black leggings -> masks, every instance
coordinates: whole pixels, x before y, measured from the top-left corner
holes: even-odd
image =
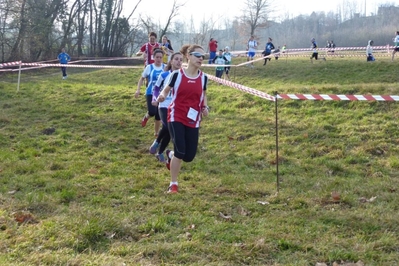
[[[167,118],[168,108],[164,107],[162,107],[158,109],[160,118],[161,118],[162,123],[162,127],[158,134],[157,140],[156,140],[159,144],[160,142],[159,150],[159,154],[163,153],[168,145],[171,139],[168,127]]]
[[[146,95],[147,106],[148,114],[151,117],[155,116],[155,120],[159,121],[160,120],[161,120],[159,115],[158,108],[157,106],[153,106],[152,103],[152,95]]]
[[[194,128],[188,127],[179,122],[169,122],[168,124],[171,137],[174,144],[174,156],[179,159],[181,159],[185,162],[191,162],[194,158],[196,154],[198,144],[199,136],[199,128]]]
[[[271,58],[272,57],[268,57],[264,59],[264,65],[266,65],[268,59],[270,62]],[[265,51],[264,56],[268,56],[272,53],[266,53]]]

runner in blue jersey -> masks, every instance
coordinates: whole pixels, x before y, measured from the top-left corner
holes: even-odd
[[[60,63],[60,64],[64,64],[66,65],[71,60],[70,56],[66,53],[65,48],[62,48],[61,52],[57,57]],[[68,67],[61,67],[63,78],[61,79],[65,79],[67,78],[67,74],[66,69]]]
[[[140,94],[140,90],[142,85],[146,78],[149,78],[148,86],[147,86],[145,95],[147,104],[147,112],[143,118],[141,122],[142,127],[145,127],[149,118],[155,116],[155,123],[154,127],[155,132],[154,135],[157,135],[160,128],[161,120],[159,116],[158,109],[157,107],[152,105],[152,95],[153,87],[157,81],[158,77],[164,70],[165,66],[162,62],[163,57],[164,53],[161,48],[157,48],[153,50],[154,63],[147,65],[142,74],[141,78],[140,78],[137,86],[137,90],[134,97],[138,98]]]
[[[268,59],[269,61],[271,60],[271,56],[270,56],[272,52],[275,48],[272,42],[272,38],[270,37],[269,36],[268,41],[266,44],[265,49],[262,53],[263,54],[265,58],[264,59],[264,64],[262,65],[266,65]]]
[[[311,48],[313,52],[310,58],[310,59],[313,64],[313,58],[315,58],[315,60],[318,60],[318,48],[315,38],[312,38],[311,41]]]

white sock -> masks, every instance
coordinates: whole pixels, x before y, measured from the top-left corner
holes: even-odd
[[[178,185],[178,182],[170,182],[170,186],[174,185]]]

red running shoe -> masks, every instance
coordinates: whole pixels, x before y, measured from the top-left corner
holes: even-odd
[[[169,187],[167,193],[173,194],[178,193],[178,185],[174,184],[170,186]]]
[[[142,120],[141,122],[141,126],[144,127],[145,127],[149,118],[148,119],[147,115],[145,115]]]

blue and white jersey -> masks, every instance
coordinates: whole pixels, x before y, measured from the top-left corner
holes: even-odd
[[[396,35],[394,39],[393,38],[394,44],[395,47],[399,47],[399,35]]]
[[[225,63],[227,60],[223,55],[219,55],[213,59],[212,62],[217,65],[221,65],[225,65]],[[223,70],[224,68],[224,66],[217,66],[216,69],[217,70]]]
[[[223,55],[227,60],[225,63],[226,64],[230,64],[232,59],[232,56],[230,52],[224,52]]]
[[[318,48],[316,41],[313,41],[311,47],[312,48],[314,53],[317,53],[318,51],[317,47]]]
[[[164,89],[169,82],[169,80],[171,76],[172,70],[164,72],[158,77],[158,79],[155,85],[156,86],[160,88],[160,93]],[[172,88],[170,91],[163,102],[160,102],[158,106],[160,108],[167,108],[170,104],[172,100]]]
[[[248,41],[248,52],[256,52],[257,44],[256,40],[254,40],[250,41],[252,40]]]
[[[70,57],[67,53],[63,52],[59,54],[58,57],[57,57],[61,65],[62,64],[67,64],[68,62],[68,60],[69,62],[71,58]]]
[[[144,78],[148,78],[148,85],[146,91],[146,95],[152,95],[153,86],[154,86],[158,78],[158,76],[162,73],[165,66],[164,64],[158,67],[153,64],[149,64],[151,65],[147,65],[142,74],[143,79]]]
[[[270,54],[275,47],[274,46],[271,42],[269,42],[266,44],[265,51]]]

